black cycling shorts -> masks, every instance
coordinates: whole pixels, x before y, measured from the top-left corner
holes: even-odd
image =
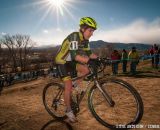
[[[66,64],[57,64],[57,67],[58,73],[60,77],[63,81],[70,80],[72,78],[77,76],[76,67],[76,63],[71,61],[69,62],[64,63]]]

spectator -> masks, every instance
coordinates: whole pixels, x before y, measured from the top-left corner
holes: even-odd
[[[44,74],[44,70],[42,68],[41,72],[41,76],[42,76],[46,75]]]
[[[0,95],[1,93],[1,92],[4,86],[4,76],[2,75],[0,75]]]
[[[131,74],[135,75],[136,73],[136,68],[139,62],[139,55],[137,51],[136,52],[136,47],[132,47],[132,49],[129,53],[128,57],[131,62],[130,66],[130,70]]]
[[[114,50],[111,55],[112,65],[112,69],[113,75],[119,74],[118,73],[118,64],[120,61],[120,56],[117,50]]]
[[[153,45],[149,51],[150,55],[152,59],[152,67],[154,67],[154,47]]]
[[[0,75],[2,72],[1,71],[2,67],[0,64]]]
[[[154,52],[154,60],[155,66],[153,66],[157,69],[158,69],[159,61],[159,57],[160,53],[158,47],[159,46],[156,46]]]
[[[158,65],[160,68],[160,47],[158,50],[159,57],[159,61]]]
[[[13,79],[13,77],[11,73],[7,75],[7,84],[8,86],[12,85]]]
[[[27,79],[26,78],[26,73],[27,72],[23,73],[23,80]]]
[[[23,76],[22,78],[22,73],[20,72],[18,72],[18,80],[22,80]]]
[[[122,67],[123,73],[126,73],[127,69],[127,65],[128,55],[126,50],[124,49],[123,49],[121,58],[122,62]]]

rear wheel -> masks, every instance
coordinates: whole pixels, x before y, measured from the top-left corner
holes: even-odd
[[[108,80],[101,81],[101,86],[104,92],[105,91],[110,96],[115,103],[115,105],[114,106],[110,106],[98,88],[95,86],[92,87],[89,93],[88,100],[89,108],[91,112],[96,119],[98,121],[105,126],[114,129],[120,127],[117,125],[123,125],[126,127],[128,126],[126,125],[131,125],[139,123],[142,117],[143,113],[143,103],[141,98],[139,94],[131,85],[124,81],[117,79],[106,79]]]
[[[64,119],[66,118],[65,114],[65,110],[64,95],[64,88],[61,84],[55,83],[50,83],[46,85],[43,91],[43,103],[45,107],[45,108],[50,115],[58,119]]]

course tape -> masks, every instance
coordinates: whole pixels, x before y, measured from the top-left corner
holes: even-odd
[[[112,63],[117,62],[130,61],[142,61],[150,59],[154,58],[152,59],[154,59],[154,63],[160,64],[160,54],[157,54],[153,55],[143,55],[141,56],[137,59],[126,58],[122,59],[116,60],[109,59],[110,62]]]

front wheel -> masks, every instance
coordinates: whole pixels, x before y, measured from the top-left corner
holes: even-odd
[[[133,125],[139,123],[142,117],[143,113],[143,103],[141,98],[139,94],[131,85],[126,82],[122,80],[116,79],[108,79],[100,82],[100,85],[103,91],[104,91],[108,94],[115,104],[114,105],[114,106],[109,105],[108,101],[104,97],[100,90],[95,86],[93,86],[90,90],[88,97],[88,102],[89,108],[91,112],[96,119],[98,121],[105,126],[112,129],[120,128],[120,125],[123,125],[124,128],[128,128],[128,125]]]

